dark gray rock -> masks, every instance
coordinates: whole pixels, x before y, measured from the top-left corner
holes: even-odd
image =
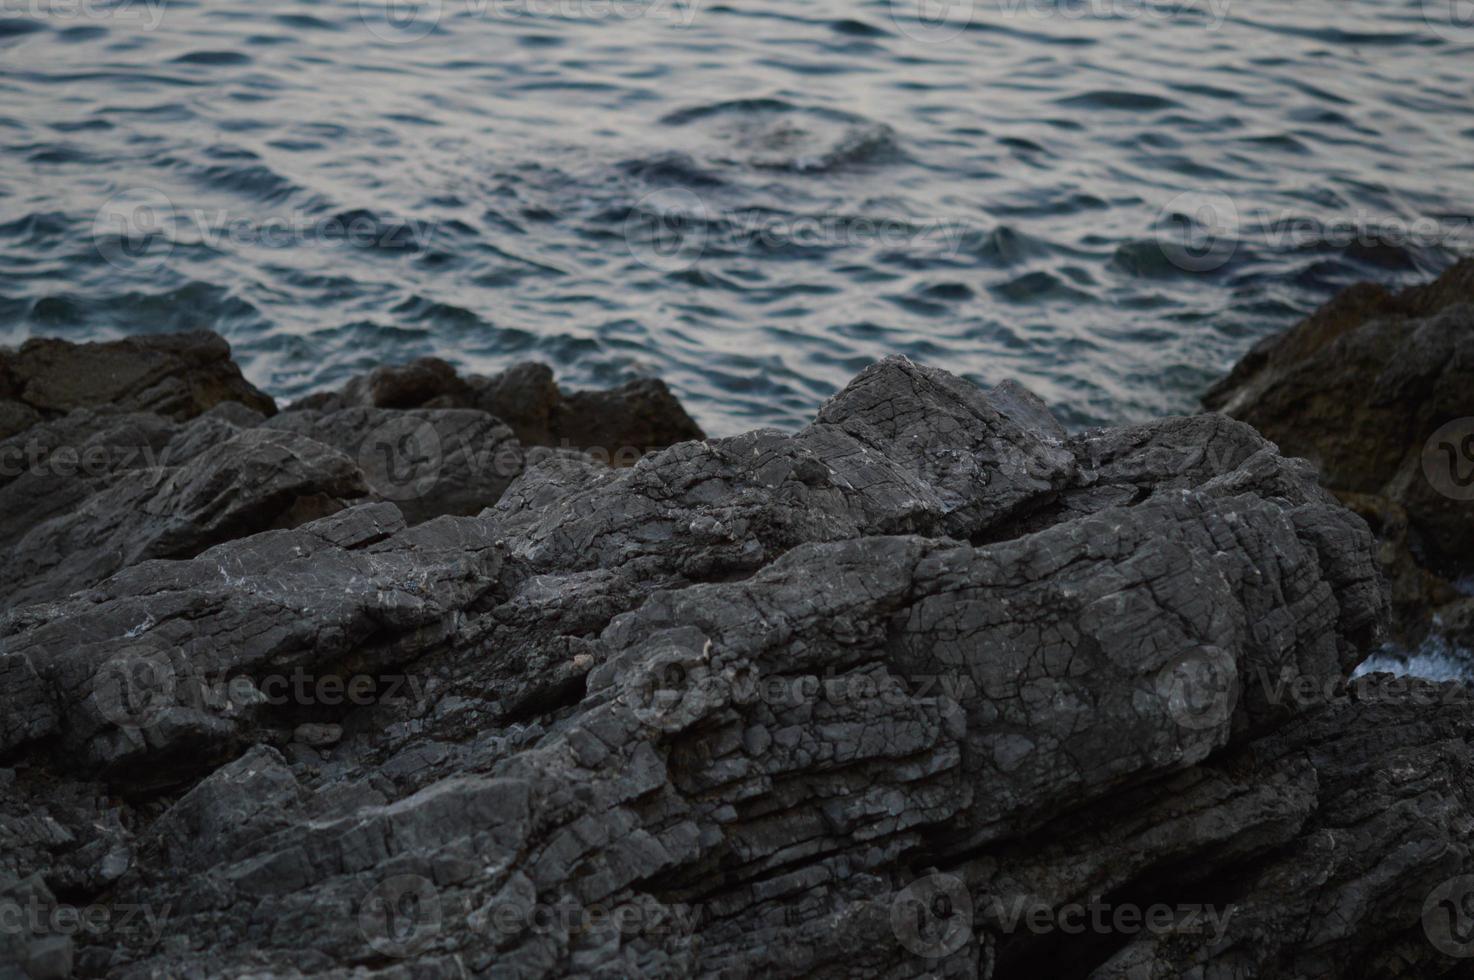
[[[1307,457],[1317,468],[1324,483],[1373,525],[1381,543],[1381,560],[1393,590],[1395,635],[1406,646],[1416,646],[1430,631],[1441,632],[1436,620],[1459,615],[1449,606],[1460,598],[1452,582],[1474,571],[1474,491],[1466,482],[1474,473],[1474,323],[1474,258],[1457,263],[1435,282],[1396,293],[1368,283],[1352,287],[1292,329],[1262,342],[1204,397],[1205,405],[1250,423],[1289,455]]]
[[[5,938],[11,960],[105,977],[1018,976],[1441,976],[1460,968],[1459,881],[1474,872],[1474,730],[1464,687],[1427,686],[1426,697],[1327,696],[1377,642],[1389,609],[1367,526],[1246,425],[1214,416],[1067,436],[1032,395],[1012,384],[984,393],[942,372],[890,358],[861,374],[803,430],[679,444],[614,471],[577,452],[538,453],[492,509],[410,525],[394,502],[363,503],[301,526],[228,540],[185,560],[135,562],[84,592],[7,613],[0,632],[0,808],[5,880],[46,892],[38,901],[106,906],[99,930],[59,938],[49,925]],[[347,447],[385,407],[295,411],[290,434]],[[475,410],[418,407],[397,411],[416,426],[464,425],[496,444]]]
[[[892,357],[867,370],[822,408],[815,422],[793,436],[762,430],[727,439],[678,445],[625,471],[598,471],[554,459],[533,468],[507,492],[496,511],[519,541],[512,554],[533,569],[642,567],[649,574],[674,574],[693,581],[749,572],[796,544],[853,538],[869,534],[946,534],[962,538],[988,534],[1049,500],[1073,475],[1076,463],[1056,432],[1034,432],[995,407],[985,393],[945,373]]]
[[[703,439],[704,434],[660,379],[638,379],[609,390],[562,392],[545,364],[521,362],[496,375],[461,378],[449,364],[436,358],[425,358],[403,366],[383,367],[350,380],[339,392],[311,395],[293,404],[290,408],[330,411],[354,407],[396,408],[470,408],[486,411],[506,423],[523,445],[587,450],[605,464],[625,467],[644,454],[683,441]]]
[[[229,344],[210,331],[147,335],[108,342],[79,344],[56,338],[33,338],[14,350],[0,350],[0,437],[11,436],[37,421],[86,407],[110,406],[120,410],[150,412],[178,420],[190,419],[222,402],[235,401],[268,415],[275,413],[273,400],[246,382],[230,356]]]
[[[352,460],[322,443],[286,432],[257,429],[240,430],[209,415],[190,424],[178,437],[190,447],[182,454],[171,439],[155,466],[132,465],[156,449],[144,439],[136,457],[125,443],[139,417],[130,415],[100,434],[109,463],[90,473],[63,467],[58,453],[0,489],[0,497],[35,500],[0,520],[0,534],[10,547],[10,559],[0,570],[0,597],[14,605],[58,597],[96,583],[118,570],[151,558],[190,558],[215,543],[272,528],[293,526],[305,519],[332,512],[371,492]]]
[[[351,408],[333,412],[302,410],[282,413],[265,424],[268,428],[291,431],[342,451],[357,463],[370,489],[382,499],[396,501],[408,522],[418,523],[440,515],[473,515],[497,502],[509,484],[524,470],[525,451],[510,429],[495,417],[479,410]]]
[[[445,517],[408,530],[393,504],[364,505],[292,530],[264,533],[204,551],[189,561],[132,564],[94,589],[59,602],[31,606],[12,615],[0,640],[0,665],[34,680],[0,694],[0,715],[41,718],[20,729],[23,737],[54,735],[82,767],[116,771],[135,761],[145,781],[176,779],[231,749],[270,701],[259,685],[265,673],[380,670],[418,657],[453,634],[459,612],[493,585],[499,554],[483,522]],[[49,726],[37,703],[57,706]],[[0,754],[17,744],[7,739]]]

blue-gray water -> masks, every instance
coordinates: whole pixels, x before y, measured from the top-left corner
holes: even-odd
[[[287,399],[375,365],[432,353],[482,372],[521,357],[545,358],[575,384],[603,384],[647,372],[667,379],[710,432],[804,422],[820,401],[875,357],[899,351],[989,384],[1013,375],[1039,391],[1073,425],[1136,419],[1191,409],[1199,392],[1250,346],[1356,279],[1426,279],[1474,244],[1474,13],[1468,0],[983,0],[953,4],[950,21],[918,17],[917,0],[708,3],[674,0],[343,0],[315,3],[264,0],[0,0],[0,344],[42,334],[84,338],[208,326],[229,338],[252,381]]]

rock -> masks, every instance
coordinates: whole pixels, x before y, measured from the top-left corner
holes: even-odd
[[[408,529],[392,504],[363,505],[293,530],[263,533],[207,550],[187,561],[147,562],[130,566],[86,593],[12,613],[0,632],[0,671],[21,665],[23,683],[0,693],[0,715],[34,719],[0,745],[0,754],[18,744],[10,739],[57,736],[83,768],[116,771],[138,762],[142,781],[169,780],[232,751],[268,708],[261,683],[301,670],[311,674],[381,670],[414,658],[449,639],[464,608],[492,586],[500,555],[484,524],[446,517]],[[286,705],[286,713],[316,707],[316,699],[300,699]],[[66,708],[72,691],[81,693],[77,711]]]
[[[25,963],[25,973],[35,980],[65,980],[73,976],[73,944],[71,939],[64,936],[44,938],[31,944],[26,954]]]
[[[704,435],[663,382],[656,379],[640,379],[609,390],[563,393],[554,381],[550,367],[524,361],[495,376],[460,378],[449,364],[436,358],[425,358],[401,367],[383,367],[350,380],[339,392],[309,396],[293,404],[290,408],[331,411],[352,407],[397,408],[472,408],[486,411],[508,424],[523,446],[543,446],[589,450],[602,462],[624,467],[645,453],[684,441],[704,439]]]
[[[183,421],[200,414],[222,402],[237,401],[268,416],[276,411],[272,400],[247,382],[231,359],[228,343],[210,331],[148,335],[108,342],[77,344],[61,339],[32,339],[13,350],[0,351],[0,438],[13,435],[42,418],[53,417],[80,408],[107,406],[126,411],[146,411]]]
[[[1077,467],[1056,431],[1034,432],[998,409],[985,393],[941,371],[919,367],[902,358],[889,358],[868,369],[821,409],[814,423],[793,436],[762,430],[727,439],[677,445],[624,471],[592,470],[553,460],[533,467],[509,490],[496,509],[520,542],[512,553],[534,569],[644,566],[644,574],[673,574],[690,581],[748,572],[799,543],[847,539],[870,534],[947,534],[964,538],[988,534],[1053,498]]]
[[[382,499],[396,501],[408,523],[418,523],[440,515],[472,515],[495,504],[509,485],[524,470],[525,451],[506,424],[480,410],[353,408],[330,412],[303,410],[285,412],[266,422],[266,428],[291,431],[337,449],[356,462],[371,490]]]
[[[327,724],[304,724],[298,726],[292,735],[296,742],[317,748],[324,748],[337,744],[342,738],[342,726]]]
[[[77,345],[39,339],[0,359],[0,396],[12,398],[25,429],[0,440],[0,541],[12,558],[0,572],[0,600],[15,606],[63,597],[148,558],[191,559],[213,545],[270,529],[291,528],[363,501],[394,500],[404,521],[414,525],[442,515],[471,516],[495,504],[526,465],[529,453],[510,428],[477,404],[502,406],[535,430],[535,439],[566,442],[575,428],[587,439],[638,439],[641,449],[603,461],[627,465],[647,449],[700,431],[669,427],[687,417],[663,385],[640,382],[612,392],[561,394],[545,368],[529,364],[472,387],[443,362],[427,360],[354,379],[341,394],[304,400],[322,406],[282,413],[241,379],[223,340],[210,333],[129,338],[112,344]],[[569,460],[570,449],[537,449],[534,460]],[[524,392],[518,385],[519,376],[542,379]]]
[[[1474,569],[1474,522],[1469,508],[1474,492],[1460,485],[1474,470],[1474,389],[1467,381],[1474,369],[1474,260],[1464,260],[1433,283],[1396,294],[1369,284],[1350,288],[1301,324],[1261,343],[1206,395],[1204,404],[1250,423],[1289,455],[1306,457],[1318,467],[1322,481],[1370,521],[1382,540],[1384,569],[1394,586],[1396,634],[1405,645],[1415,645],[1427,632],[1437,609],[1458,596],[1450,583]]]
[[[288,527],[334,511],[371,492],[351,459],[321,443],[286,432],[217,425],[207,415],[165,442],[159,466],[136,466],[154,446],[151,417],[128,416],[120,420],[108,418],[101,439],[88,440],[72,468],[62,468],[60,452],[52,451],[46,465],[30,469],[0,490],[0,499],[30,498],[30,503],[0,518],[0,535],[9,545],[10,559],[0,570],[0,596],[13,605],[55,598],[99,582],[118,570],[151,558],[191,558],[215,543],[277,527]],[[176,440],[194,444],[179,465],[167,465]],[[94,471],[82,471],[92,446],[104,450]],[[205,427],[212,435],[208,448],[191,430]]]
[[[578,452],[525,450],[525,466],[493,508],[410,523],[397,502],[365,500],[296,527],[239,535],[186,558],[134,561],[85,590],[0,617],[0,754],[14,775],[0,784],[0,874],[41,897],[149,912],[126,925],[116,916],[73,944],[73,971],[84,976],[970,976],[1442,976],[1461,967],[1465,876],[1474,875],[1474,725],[1466,688],[1372,675],[1348,693],[1343,680],[1380,641],[1390,607],[1368,526],[1246,424],[1213,415],[1068,435],[1022,387],[985,390],[895,357],[865,370],[801,431],[679,443],[612,470]],[[352,461],[367,430],[396,421],[505,443],[478,408],[346,406],[323,403],[261,423],[246,417],[195,419],[221,435],[303,439]],[[158,452],[186,469],[211,438],[173,430]],[[382,390],[443,392],[446,374],[429,368]],[[45,930],[0,940],[19,963],[54,938]],[[105,422],[152,446],[162,436],[125,413]],[[421,518],[465,498],[416,496]],[[105,489],[134,471],[121,464],[98,476]]]

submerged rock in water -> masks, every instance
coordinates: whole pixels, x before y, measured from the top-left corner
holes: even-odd
[[[81,591],[9,611],[0,628],[0,902],[42,911],[0,938],[6,961],[89,976],[1099,976],[1436,976],[1460,964],[1460,920],[1437,918],[1474,871],[1474,722],[1456,685],[1427,688],[1431,702],[1324,696],[1376,646],[1389,609],[1367,526],[1246,425],[1213,415],[1070,436],[1017,384],[987,391],[895,357],[865,370],[802,430],[677,444],[617,470],[565,451],[529,460],[493,507],[463,514],[469,482],[442,498],[416,488],[413,468],[356,471],[405,495],[371,494],[292,528],[241,530],[191,556],[135,561]],[[325,403],[243,431],[339,447],[382,418],[506,444],[507,431],[416,393],[403,408]],[[148,445],[208,442],[126,414],[106,430]],[[101,909],[94,929],[59,934],[51,912],[62,905]]]
[[[1474,321],[1474,261],[1457,263],[1435,282],[1395,294],[1369,283],[1350,288],[1295,328],[1263,341],[1206,395],[1204,404],[1250,423],[1287,453],[1315,462],[1325,484],[1372,524],[1381,544],[1380,558],[1393,589],[1396,634],[1403,644],[1415,647],[1429,632],[1447,630],[1466,647],[1474,647],[1474,600],[1463,597],[1453,583],[1474,570]]]

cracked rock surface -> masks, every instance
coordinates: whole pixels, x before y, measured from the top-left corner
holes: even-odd
[[[662,383],[642,380],[608,391],[561,393],[545,365],[519,364],[493,379],[462,381],[446,363],[432,360],[378,371],[349,383],[342,395],[314,396],[284,412],[242,378],[223,339],[209,332],[136,337],[91,345],[39,338],[0,355],[0,544],[11,558],[0,570],[0,603],[12,606],[65,596],[145,559],[193,557],[214,544],[272,529],[294,527],[356,503],[393,500],[411,525],[444,515],[473,515],[494,504],[530,461],[576,458],[577,449],[605,464],[628,465],[644,453],[702,435]]]
[[[1468,580],[1474,573],[1474,362],[1474,259],[1466,259],[1447,270],[1437,281],[1394,293],[1372,283],[1352,286],[1295,328],[1260,342],[1205,398],[1205,405],[1250,423],[1287,453],[1313,460],[1324,483],[1370,523],[1379,539],[1379,558],[1392,588],[1394,635],[1404,647],[1415,647],[1432,633],[1474,650],[1474,604]]]
[[[0,903],[23,912],[24,927],[0,932],[0,960],[18,976],[212,977],[871,977],[1419,977],[1456,975],[1474,921],[1458,903],[1474,893],[1474,769],[1467,695],[1460,685],[1422,685],[1422,700],[1327,693],[1379,642],[1390,608],[1368,526],[1246,424],[1212,415],[1070,435],[1019,385],[982,391],[943,372],[892,357],[862,372],[803,429],[676,444],[616,470],[573,452],[531,453],[510,426],[414,394],[399,405],[329,402],[259,422],[201,416],[224,435],[308,439],[353,465],[356,432],[399,421],[461,447],[466,477],[441,496],[395,465],[353,467],[364,483],[309,518],[267,529],[229,524],[185,554],[140,553],[81,587],[12,608],[0,622]],[[121,412],[107,430],[168,455],[176,439],[226,446]],[[524,454],[503,493],[469,459],[511,441]],[[96,909],[97,929],[58,930],[56,908]],[[384,385],[418,391],[446,380],[422,365]]]

